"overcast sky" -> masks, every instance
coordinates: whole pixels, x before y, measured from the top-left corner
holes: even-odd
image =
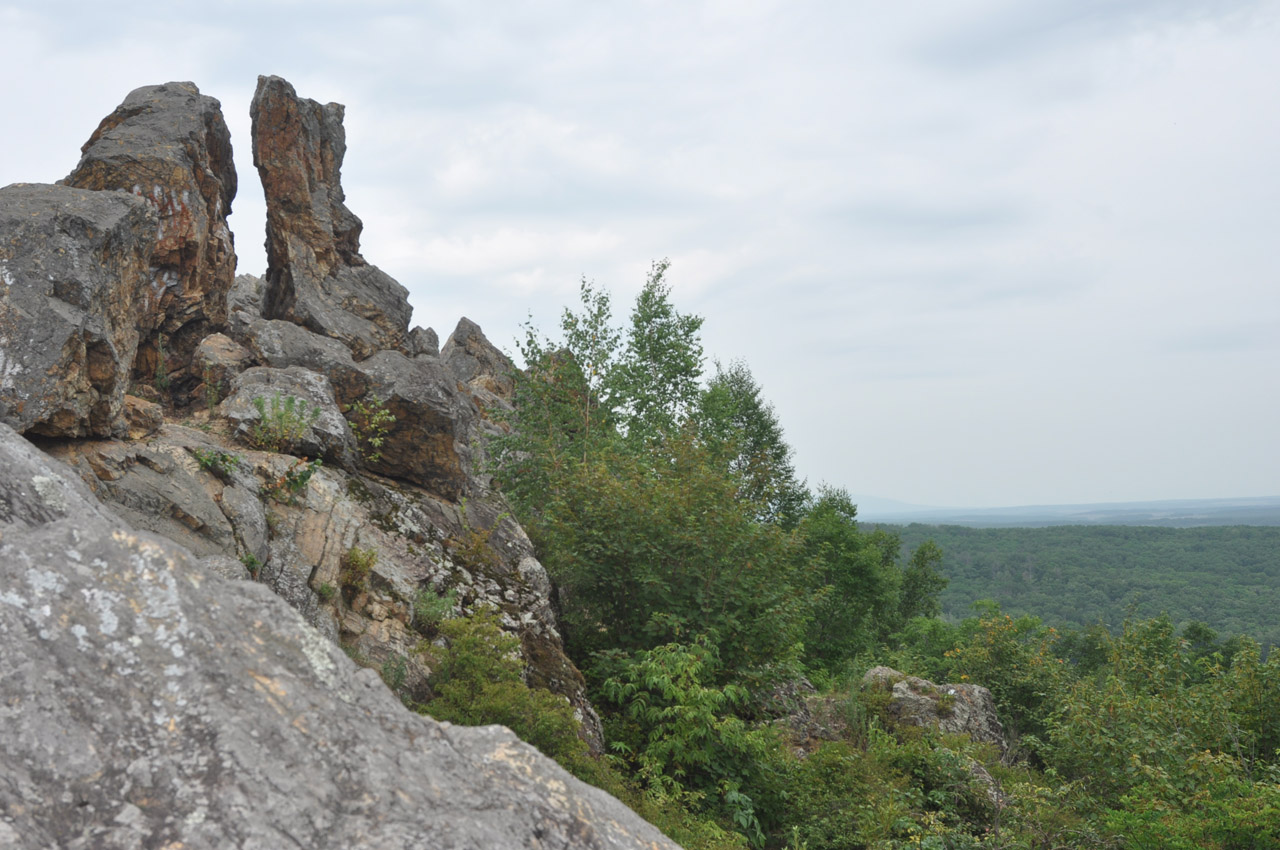
[[[653,260],[669,256],[676,306],[705,317],[704,342],[710,356],[745,359],[777,409],[805,477],[919,505],[969,506],[1280,495],[1280,3],[1176,0],[1006,0],[911,2],[354,2],[72,3],[0,3],[5,69],[0,76],[0,182],[51,182],[68,174],[95,125],[136,86],[187,79],[223,102],[242,186],[232,215],[241,272],[263,273],[264,206],[250,151],[248,107],[259,74],[281,74],[305,97],[347,104],[347,205],[365,221],[363,255],[411,290],[415,321],[446,336],[464,314],[509,352],[526,316],[551,329],[584,275],[611,290],[623,315]]]

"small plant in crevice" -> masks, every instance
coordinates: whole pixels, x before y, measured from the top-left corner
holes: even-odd
[[[229,482],[234,472],[241,468],[241,458],[236,454],[219,450],[205,450],[198,448],[190,448],[191,453],[201,468],[209,472],[224,482]]]
[[[413,602],[411,627],[423,633],[433,629],[451,616],[456,606],[458,595],[457,588],[451,588],[442,595],[438,595],[430,587],[418,591]]]
[[[375,463],[382,459],[381,449],[391,426],[396,420],[396,416],[386,409],[383,401],[374,398],[370,401],[358,401],[346,407],[345,412],[352,430],[356,437],[359,452],[366,462]]]
[[[955,713],[956,699],[956,694],[953,692],[938,694],[936,702],[937,706],[937,712],[940,717],[950,717]]]
[[[241,563],[248,569],[253,580],[258,580],[260,576],[263,564],[253,553],[247,552],[240,557]]]
[[[164,333],[158,333],[156,343],[156,361],[154,377],[154,384],[157,390],[164,392],[170,388],[170,378],[168,373],[167,358],[165,347],[165,337]]]
[[[338,592],[336,587],[332,583],[326,582],[320,585],[316,590],[317,595],[322,602],[326,603],[330,602],[336,597]]]
[[[408,670],[406,659],[400,655],[394,655],[383,661],[379,669],[380,676],[389,689],[398,694],[405,682]]]
[[[251,401],[260,416],[250,427],[247,440],[255,447],[263,450],[278,452],[296,444],[320,417],[320,408],[294,396],[282,396],[276,392],[269,401],[265,396],[257,396]]]
[[[341,587],[357,591],[365,586],[371,572],[377,561],[377,551],[371,548],[365,549],[353,547],[342,556],[340,564],[339,583]]]
[[[296,461],[293,465],[274,481],[264,486],[262,491],[263,495],[277,502],[292,505],[297,504],[297,497],[304,492],[311,478],[322,463],[321,458],[309,461],[305,457]]]
[[[206,406],[211,413],[220,402],[223,396],[223,387],[221,381],[215,381],[211,370],[206,367],[202,373]]]
[[[486,571],[494,569],[499,566],[498,556],[490,545],[490,539],[494,529],[507,514],[500,515],[489,529],[479,529],[472,526],[467,518],[467,502],[465,498],[461,502],[460,510],[462,531],[459,535],[451,536],[444,541],[444,546],[450,550],[455,560],[468,569]]]

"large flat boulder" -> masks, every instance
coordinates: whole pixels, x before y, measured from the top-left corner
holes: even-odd
[[[371,670],[361,670],[266,586],[207,573],[187,550],[163,538],[131,530],[96,502],[81,482],[6,427],[0,430],[0,589],[0,846],[19,848],[270,847],[349,848],[674,848],[673,844],[615,799],[580,782],[501,727],[456,728],[407,711]]]
[[[157,215],[150,203],[124,193],[110,193],[39,184],[16,184],[0,189],[0,421],[20,431],[55,437],[102,436],[125,433],[124,400],[139,342],[138,313],[153,291],[150,261],[156,237]]]
[[[346,206],[339,175],[346,149],[343,105],[300,98],[287,80],[261,76],[251,106],[254,162],[261,176],[267,207],[267,241],[268,267],[262,314],[267,318],[288,320],[345,343],[357,359],[365,359],[381,349],[408,351],[408,325],[411,312],[405,288],[382,271],[367,263],[358,251],[362,223]]]
[[[64,184],[83,189],[128,191],[148,201],[159,214],[158,236],[150,258],[152,285],[143,302],[137,305],[137,320],[144,333],[137,370],[140,375],[154,376],[159,358],[166,358],[162,368],[172,380],[184,386],[201,378],[186,372],[191,353],[202,337],[227,325],[227,296],[235,274],[236,258],[227,219],[238,187],[230,136],[217,99],[202,94],[192,82],[173,82],[136,89],[102,122],[83,146],[81,159]]]

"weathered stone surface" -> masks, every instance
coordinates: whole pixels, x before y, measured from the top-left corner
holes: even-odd
[[[345,153],[344,106],[332,103],[325,105],[298,97],[291,84],[278,77],[261,77],[251,105],[254,162],[260,174],[266,198],[268,268],[262,313],[266,318],[286,319],[343,342],[361,360],[382,349],[406,350],[410,309],[405,288],[365,260],[359,253],[360,221],[345,205],[339,174]]]
[[[137,312],[150,287],[149,259],[156,232],[156,214],[146,202],[122,193],[102,193],[49,185],[17,184],[0,189],[0,421],[20,431],[58,437],[102,436],[125,433],[124,398],[139,341]]]
[[[336,401],[344,406],[366,394],[371,383],[355,362],[348,348],[336,340],[312,332],[298,325],[282,320],[269,320],[242,314],[236,330],[238,339],[252,352],[255,359],[264,365],[279,369],[299,366],[326,376],[332,384]]]
[[[672,844],[611,797],[578,781],[500,727],[458,728],[407,712],[371,670],[361,670],[258,582],[229,581],[201,569],[188,552],[173,543],[125,528],[58,465],[0,425],[0,457],[8,474],[0,478],[0,732],[0,844],[17,848],[270,847],[354,848],[672,848]]]
[[[192,355],[193,372],[201,380],[206,401],[216,404],[229,390],[236,376],[257,363],[253,354],[246,348],[222,333],[214,333],[204,338],[196,347]]]
[[[409,333],[408,352],[411,356],[425,355],[430,356],[439,356],[439,345],[437,333],[431,328],[414,327]]]
[[[82,148],[81,161],[63,183],[82,189],[128,191],[147,200],[159,213],[159,231],[150,260],[152,283],[135,317],[144,334],[136,366],[138,376],[154,376],[158,357],[164,356],[171,381],[184,385],[200,378],[187,370],[192,349],[212,331],[224,328],[227,318],[227,295],[234,277],[236,262],[232,235],[226,223],[237,188],[230,136],[217,99],[202,95],[192,82],[173,82],[136,89],[102,122]],[[165,334],[163,355],[158,350],[156,332]]]
[[[1003,755],[1007,752],[1008,744],[990,691],[986,687],[970,684],[937,684],[915,677],[910,677],[888,667],[878,666],[868,670],[863,679],[864,687],[879,687],[891,691],[892,697],[888,707],[888,714],[899,723],[924,727],[933,727],[947,733],[968,735],[974,740],[995,745]]]
[[[435,494],[455,502],[470,494],[474,489],[471,439],[479,417],[474,403],[456,388],[456,381],[438,359],[426,357],[409,358],[399,352],[382,351],[358,365],[370,384],[369,392],[381,401],[394,418],[381,450],[382,456],[378,462],[369,464],[370,470],[415,482]]]
[[[235,531],[219,504],[221,485],[212,475],[201,470],[191,450],[197,448],[210,449],[197,433],[167,425],[161,438],[145,442],[90,441],[52,445],[47,449],[51,454],[78,471],[102,500],[109,502],[116,513],[135,528],[160,534],[182,545],[199,557],[237,553]]]
[[[469,388],[482,404],[487,400],[491,404],[490,396],[509,402],[514,390],[514,381],[512,375],[514,364],[487,339],[478,325],[464,317],[460,321],[440,352],[440,358],[457,379]]]
[[[338,407],[328,380],[318,373],[299,367],[276,369],[269,367],[253,367],[232,378],[229,396],[218,407],[218,414],[231,422],[240,438],[249,443],[252,430],[262,419],[255,400],[263,399],[263,407],[269,418],[277,410],[285,411],[289,397],[295,400],[296,419],[304,426],[297,438],[274,448],[278,451],[314,458],[318,457],[347,469],[354,469],[357,464],[354,435]],[[302,414],[304,410],[317,413],[314,417]]]
[[[163,408],[159,404],[131,395],[126,395],[124,401],[124,411],[127,424],[127,437],[132,440],[139,440],[157,432],[164,424]]]

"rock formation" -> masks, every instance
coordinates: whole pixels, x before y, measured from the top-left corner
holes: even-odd
[[[44,454],[0,427],[0,560],[0,672],[0,690],[0,842],[0,846],[281,846],[352,847],[669,846],[615,802],[582,788],[504,733],[452,730],[405,712],[373,670],[402,669],[394,684],[401,700],[429,699],[432,672],[415,647],[437,635],[417,612],[447,594],[459,616],[496,607],[503,627],[520,638],[527,682],[565,697],[582,722],[582,735],[598,753],[602,738],[580,674],[565,655],[551,603],[552,586],[527,537],[482,467],[484,443],[509,405],[511,363],[465,318],[441,348],[434,331],[409,326],[405,290],[359,257],[359,222],[341,203],[342,107],[300,100],[282,79],[263,78],[254,101],[255,154],[270,206],[268,275],[236,277],[225,219],[236,186],[218,103],[186,83],[138,89],[96,131],[70,181],[94,188],[16,185],[0,191],[0,422],[40,441]],[[278,403],[306,415],[282,434],[262,436]],[[345,564],[361,552],[367,567],[356,575]]]
[[[133,531],[97,502],[79,481],[4,425],[0,429],[0,632],[3,698],[0,705],[0,846],[16,848],[270,847],[299,846],[312,848],[511,847],[658,848],[675,847],[618,801],[578,781],[501,727],[456,728],[406,711],[371,670],[359,668],[264,586],[207,573],[184,548],[163,538]]]
[[[267,205],[267,240],[268,266],[264,316],[289,320],[345,343],[359,360],[383,349],[405,350],[410,312],[405,288],[365,260],[358,252],[362,223],[345,205],[339,174],[346,150],[343,105],[299,98],[290,83],[275,76],[261,77],[251,105],[254,162],[262,179]]]
[[[48,185],[17,184],[0,189],[0,421],[21,431],[56,437],[107,436],[125,431],[124,401],[139,340],[137,315],[151,288],[149,261],[155,240],[156,214],[146,202],[121,193],[101,193]]]
[[[892,696],[887,709],[889,716],[899,723],[916,726],[936,728],[945,733],[969,735],[973,740],[992,744],[998,748],[1003,757],[1009,747],[992,696],[988,688],[971,684],[937,684],[917,677],[907,676],[888,667],[878,666],[868,670],[863,679],[864,687],[879,687],[890,691]]]
[[[150,260],[152,284],[137,307],[137,321],[142,338],[136,373],[147,380],[161,371],[179,388],[186,389],[202,377],[187,370],[191,352],[204,336],[226,325],[227,297],[235,273],[236,257],[227,219],[238,187],[230,138],[218,100],[201,94],[192,82],[172,82],[136,89],[103,121],[83,146],[80,162],[63,183],[86,190],[125,190],[146,199],[159,213],[158,234]]]

